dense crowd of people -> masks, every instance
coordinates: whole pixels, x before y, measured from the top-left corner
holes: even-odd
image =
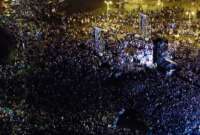
[[[158,33],[169,38],[169,49],[173,54],[174,59],[180,67],[180,70],[176,76],[169,78],[155,69],[144,69],[138,59],[134,57],[137,53],[141,53],[146,49],[152,50],[152,43],[151,39],[145,40],[141,37],[135,37],[139,33],[138,16],[138,10],[131,12],[111,12],[108,19],[105,13],[97,10],[84,13],[75,13],[70,16],[63,16],[60,20],[63,24],[50,24],[47,22],[35,22],[32,20],[23,19],[19,20],[7,20],[1,24],[10,31],[15,36],[17,43],[16,47],[13,51],[11,59],[12,63],[0,65],[0,91],[1,95],[0,104],[0,134],[84,134],[99,135],[108,134],[112,135],[147,134],[199,134],[199,89],[200,85],[199,78],[200,65],[199,64],[200,54],[196,45],[198,40],[191,41],[181,37],[185,37],[188,30],[194,37],[198,36],[199,21],[193,21],[192,27],[187,19],[182,16],[183,10],[178,8],[171,9],[167,8],[160,11],[153,11],[145,13],[149,16],[149,22],[151,25],[149,33]],[[106,29],[103,37],[105,48],[100,51],[95,48],[94,40],[92,37],[91,30],[94,25]],[[113,129],[113,125],[118,113],[122,109],[131,111],[133,119],[123,126],[118,125]],[[176,23],[176,29],[172,30],[168,25],[172,23]],[[171,36],[172,35],[179,35],[179,38]],[[119,76],[117,71],[123,71]]]

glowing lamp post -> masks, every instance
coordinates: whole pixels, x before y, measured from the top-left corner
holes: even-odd
[[[107,8],[107,21],[109,18],[109,13],[108,13],[110,9],[110,5],[114,4],[113,3],[112,1],[107,1],[107,0],[103,2],[106,4]]]
[[[192,16],[195,16],[195,12],[193,10],[191,13]]]
[[[193,11],[189,12],[191,11],[187,11],[186,14],[189,18],[189,22],[191,22],[191,17],[194,17],[195,16],[195,12]]]
[[[163,8],[163,2],[161,0],[157,0],[157,6],[161,7],[162,10]]]
[[[191,18],[191,13],[187,11],[186,14],[189,18],[189,23]]]

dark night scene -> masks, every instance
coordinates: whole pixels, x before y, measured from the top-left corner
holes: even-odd
[[[0,0],[0,135],[200,135],[200,0]]]

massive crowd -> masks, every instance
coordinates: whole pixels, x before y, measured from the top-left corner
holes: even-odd
[[[174,37],[169,35],[185,35],[185,31],[189,30],[192,33],[196,33],[199,26],[199,21],[194,21],[192,26],[188,25],[188,21],[181,15],[182,9],[176,8],[174,9],[165,9],[160,12],[148,12],[150,25],[150,33],[158,33],[169,38],[169,46],[174,55],[174,60],[178,63],[181,68],[177,76],[171,78],[167,78],[161,73],[154,69],[144,69],[133,56],[136,52],[135,49],[143,50],[152,46],[151,40],[146,41],[140,37],[136,37],[138,30],[138,11],[120,13],[116,12],[110,13],[109,20],[107,20],[106,14],[99,11],[93,11],[85,13],[75,13],[74,15],[62,17],[62,24],[58,25],[54,25],[43,22],[38,24],[31,21],[28,23],[24,20],[7,21],[5,25],[15,36],[17,41],[17,45],[15,50],[13,63],[0,66],[0,79],[1,83],[0,88],[1,95],[0,104],[0,134],[7,134],[86,134],[99,135],[108,134],[115,135],[136,134],[140,135],[145,134],[199,134],[199,91],[200,80],[198,75],[200,68],[199,62],[200,56],[197,45],[187,39]],[[91,28],[95,26],[101,27],[107,30],[103,36],[106,46],[103,51],[99,53],[95,48],[94,42],[91,35]],[[122,108],[126,110],[130,110],[134,118],[130,122],[132,126],[119,126],[113,128],[113,122]],[[169,23],[176,23],[177,27],[174,31],[169,28]],[[118,71],[124,71],[119,78],[115,78]],[[174,22],[170,22],[171,18],[174,18]],[[113,38],[113,34],[119,36]],[[185,25],[181,21],[186,22]]]

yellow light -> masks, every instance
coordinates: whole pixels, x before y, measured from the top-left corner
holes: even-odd
[[[181,36],[178,34],[176,34],[175,37],[178,38]]]
[[[158,0],[157,3],[158,7],[159,6],[162,4],[161,1],[162,0]]]
[[[192,3],[193,7],[195,3],[193,1]]]
[[[114,3],[111,1],[104,1],[104,3],[108,5],[112,5]]]
[[[191,13],[194,17],[195,13],[193,10]]]

